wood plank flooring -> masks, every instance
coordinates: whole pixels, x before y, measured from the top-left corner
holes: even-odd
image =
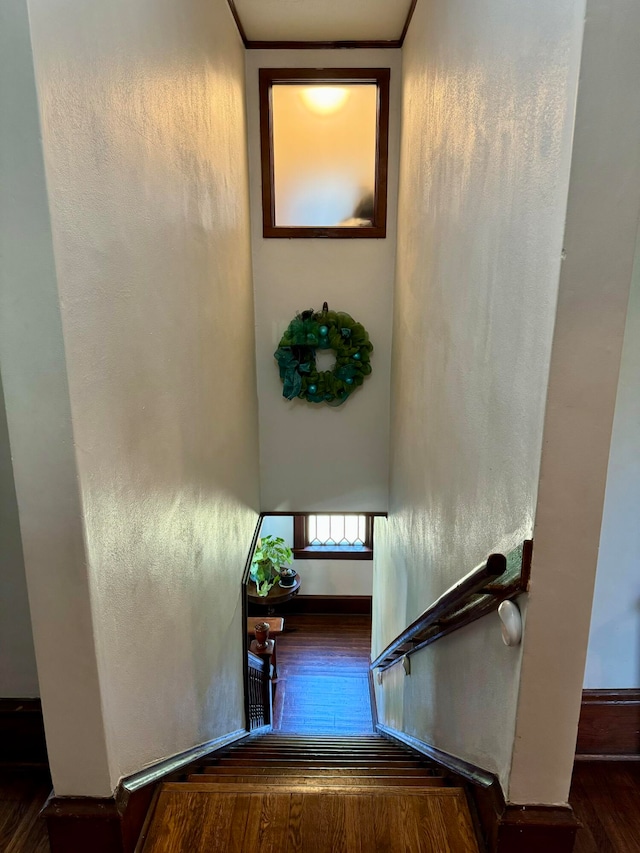
[[[284,733],[351,735],[366,734],[373,732],[369,695],[368,680],[371,622],[370,616],[335,615],[331,616],[301,615],[285,617],[285,633],[278,637],[278,679],[275,685],[273,730]]]
[[[383,850],[387,853],[476,853],[478,849],[463,792],[459,789],[434,789],[403,788],[401,792],[346,788],[315,790],[300,786],[292,789],[250,793],[240,787],[235,791],[218,791],[198,790],[198,785],[175,784],[164,788],[159,799],[151,829],[143,853],[227,853],[232,850],[289,853],[370,853]]]
[[[4,768],[0,770],[0,852],[5,853],[49,853],[49,842],[45,821],[39,814],[51,790],[51,782],[48,773],[44,770],[31,769],[27,770]]]
[[[640,853],[640,762],[576,762],[572,783],[570,802],[583,826],[578,832],[573,853]]]
[[[276,696],[277,721],[285,731],[328,735],[372,735],[371,720],[363,710],[369,708],[366,681],[369,642],[369,617],[335,616],[287,616],[286,623],[291,632],[278,639],[280,676]],[[570,800],[582,824],[573,853],[640,853],[640,762],[578,762],[575,768]],[[326,771],[308,771],[303,778],[297,768],[279,768],[278,773],[295,791],[286,795],[288,805],[262,801],[263,794],[242,794],[242,803],[236,802],[239,794],[225,790],[225,796],[236,797],[226,839],[228,846],[220,849],[242,853],[249,850],[271,850],[266,825],[279,832],[284,809],[296,825],[314,800],[304,800],[305,795],[326,799],[325,788],[333,784],[324,778]],[[38,815],[50,791],[50,782],[45,771],[0,768],[0,853],[50,853],[44,821]],[[342,769],[341,786],[355,790],[344,809],[336,806],[335,825],[343,827],[345,837],[352,837],[356,820],[361,827],[360,851],[373,843],[376,824],[367,815],[375,793],[362,791],[364,783],[371,789],[384,784],[391,788],[403,787],[402,802],[407,787],[435,788],[433,783],[406,767],[379,772],[370,770],[368,780],[356,769]],[[332,677],[362,680],[362,693],[354,689],[348,703],[340,693],[324,710],[318,697],[306,689],[319,664],[328,680],[325,684],[331,694]],[[217,766],[216,774],[223,785],[255,781],[255,769],[250,777],[233,766]],[[240,830],[250,812],[260,817],[258,835],[247,838],[248,848]],[[273,787],[284,787],[267,764],[260,769],[261,783],[271,788],[268,796],[274,796]],[[302,849],[302,830],[297,828],[280,852]],[[324,853],[313,838],[306,848],[314,853]],[[202,850],[194,843],[188,853]],[[209,782],[209,776],[201,775],[201,783]],[[262,740],[268,746],[271,735]],[[203,796],[194,790],[189,796]]]

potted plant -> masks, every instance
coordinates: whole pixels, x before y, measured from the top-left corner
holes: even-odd
[[[271,589],[281,576],[281,565],[291,563],[293,556],[291,549],[287,546],[284,539],[268,535],[258,540],[257,546],[252,559],[250,578],[255,583],[257,594],[262,597],[266,597]],[[295,581],[295,571],[293,575]]]

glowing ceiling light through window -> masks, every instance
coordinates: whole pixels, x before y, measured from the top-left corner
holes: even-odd
[[[302,97],[307,107],[315,113],[325,115],[335,112],[342,108],[347,99],[349,93],[346,88],[335,86],[310,86],[302,90]]]

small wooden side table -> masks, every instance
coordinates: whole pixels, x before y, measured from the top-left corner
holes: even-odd
[[[262,606],[267,608],[267,613],[270,617],[275,614],[275,608],[279,605],[289,600],[299,593],[301,582],[300,574],[296,573],[293,586],[281,587],[277,583],[270,589],[267,596],[258,596],[254,581],[249,581],[247,585],[247,596],[249,601],[253,604]]]

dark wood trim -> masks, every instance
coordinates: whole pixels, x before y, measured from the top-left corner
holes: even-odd
[[[541,853],[572,853],[579,824],[571,806],[516,805],[508,803],[497,826],[497,841],[490,853]]]
[[[240,36],[244,46],[247,48],[249,44],[244,27],[241,20],[235,4],[234,0],[227,0],[227,2],[234,20]]]
[[[611,689],[607,690],[587,690],[583,692],[576,751],[578,759],[585,755],[591,757],[604,755],[612,759],[629,758],[640,758],[640,689]]]
[[[263,238],[296,238],[381,239],[386,237],[390,76],[390,68],[260,68],[259,73],[259,90],[263,234]],[[308,82],[372,83],[378,87],[377,136],[375,190],[375,214],[372,226],[354,227],[298,227],[280,226],[276,225],[274,175],[272,101],[271,94],[273,85],[281,83],[290,84]]]
[[[0,699],[0,765],[14,766],[48,767],[48,761],[41,701],[38,697],[28,699]]]
[[[336,515],[366,515],[365,543],[364,547],[356,549],[348,546],[312,546],[308,544],[309,540],[308,520],[310,515],[320,515],[324,513],[301,513],[293,516],[293,553],[294,559],[315,560],[373,560],[373,544],[374,516],[369,513],[330,513]]]
[[[472,806],[472,812],[488,853],[571,853],[579,824],[570,806],[542,805],[538,804],[524,805],[506,803],[497,777],[485,770],[402,732],[378,723],[375,730],[389,739],[397,741],[425,756],[444,769],[454,782],[465,787]]]
[[[464,780],[478,786],[487,788],[493,786],[497,781],[496,776],[466,761],[441,750],[423,741],[397,729],[378,723],[376,730],[381,734],[389,739],[397,741],[423,755]]]
[[[417,0],[412,0],[399,41],[399,47],[402,47],[406,38],[409,28],[412,19],[414,14],[417,3]]]
[[[247,40],[244,29],[237,14],[233,0],[228,0],[233,15],[246,48],[251,49],[297,49],[306,50],[329,49],[398,49],[402,47],[405,39],[417,4],[417,0],[412,0],[403,27],[400,38],[385,40],[350,40],[316,41],[291,40],[287,41],[253,40]]]
[[[249,669],[248,662],[249,640],[246,628],[249,611],[249,605],[247,591],[253,556],[260,534],[264,513],[259,513],[246,560],[241,582],[241,603],[242,615],[241,636],[243,667],[244,700],[245,726],[249,729],[250,712],[249,701]]]
[[[134,853],[158,786],[162,782],[178,780],[212,753],[248,736],[247,730],[240,730],[215,739],[157,763],[146,769],[123,779],[112,798],[72,797],[57,797],[52,795],[44,806],[42,813],[46,819],[52,853]]]
[[[242,585],[246,585],[248,583],[250,574],[253,556],[260,534],[260,530],[265,513],[259,513],[258,519],[253,533],[241,581]],[[246,633],[245,629],[246,623],[243,626],[243,633]]]
[[[298,558],[298,554],[305,549],[307,540],[307,522],[309,514],[297,514],[293,516],[293,545],[292,549],[294,558]]]
[[[378,517],[388,518],[388,511],[372,511],[364,510],[360,511],[350,510],[333,510],[329,511],[325,509],[319,509],[311,511],[297,511],[293,510],[281,511],[261,511],[261,517],[273,516],[278,517],[286,517],[305,516],[323,514],[364,514],[373,518]]]
[[[352,550],[345,546],[343,550],[335,549],[323,549],[321,545],[317,547],[311,546],[304,548],[292,548],[294,559],[307,560],[362,560],[369,561],[373,560],[373,549],[369,548],[360,548]]]
[[[371,615],[372,600],[371,596],[309,596],[299,595],[277,608],[280,615],[367,615]]]
[[[285,49],[315,50],[322,49],[397,49],[401,47],[400,39],[391,40],[347,40],[325,41],[284,41],[250,40],[246,42],[246,48],[251,50],[264,49],[270,50]]]
[[[466,626],[496,610],[502,601],[515,598],[528,590],[530,579],[532,548],[532,540],[526,540],[521,547],[513,550],[506,556],[495,554],[489,557],[486,564],[482,564],[449,589],[400,635],[388,645],[373,663],[372,667],[388,668],[405,656],[413,654],[454,631]],[[491,560],[491,572],[486,572]],[[496,574],[501,565],[504,569]]]

